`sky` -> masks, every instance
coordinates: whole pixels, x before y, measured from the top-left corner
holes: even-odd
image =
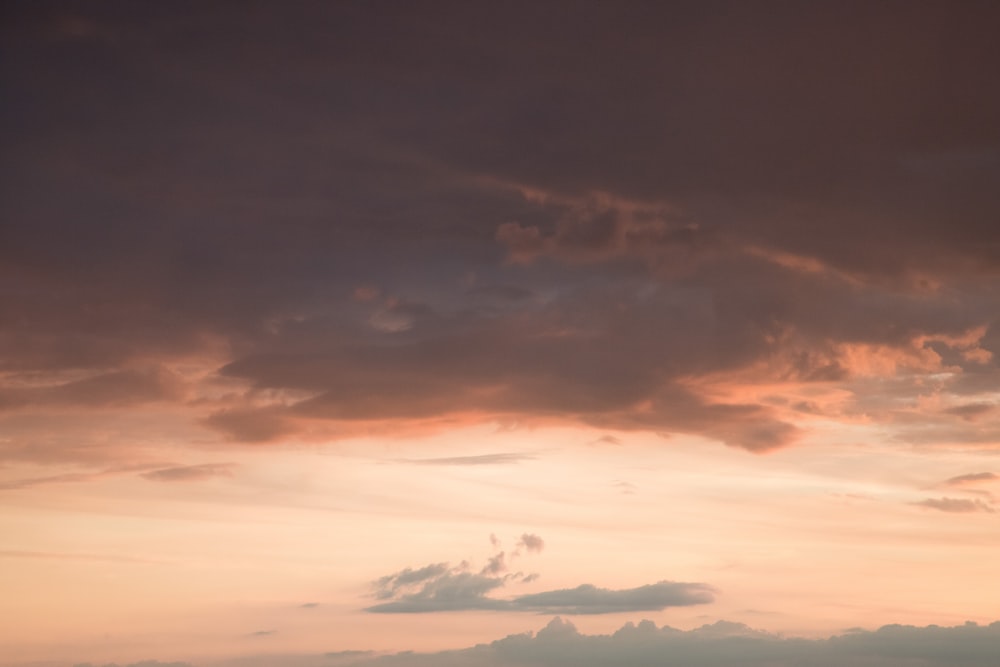
[[[597,665],[950,667],[1000,665],[1000,123],[1000,7],[994,1],[411,1],[171,2],[16,0],[0,9],[0,133],[0,666],[307,667]]]

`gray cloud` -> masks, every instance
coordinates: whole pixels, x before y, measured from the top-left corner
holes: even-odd
[[[513,635],[470,648],[432,653],[405,652],[386,656],[374,656],[372,651],[345,650],[316,655],[249,656],[207,664],[258,667],[274,664],[275,660],[302,667],[319,667],[331,660],[351,660],[354,665],[404,667],[519,667],[530,664],[539,667],[605,667],[616,663],[639,667],[803,667],[841,667],[845,665],[871,667],[995,667],[1000,635],[1000,622],[984,625],[969,622],[955,627],[887,625],[873,631],[854,629],[823,639],[806,639],[769,634],[738,623],[721,621],[685,632],[647,620],[627,623],[610,635],[590,635],[579,632],[572,623],[557,616],[539,631]],[[188,663],[143,661],[121,667],[194,667]],[[74,667],[95,667],[88,662]],[[101,667],[120,667],[112,663]]]
[[[555,590],[518,597],[511,602],[513,608],[552,614],[558,613],[571,614],[601,614],[640,611],[662,610],[668,607],[708,604],[714,601],[714,589],[706,584],[663,581],[657,583],[624,590],[609,590],[585,584],[572,589]]]
[[[464,650],[427,654],[402,654],[378,658],[366,664],[405,667],[503,667],[521,665],[536,665],[540,667],[602,667],[613,664],[625,664],[637,667],[719,667],[737,665],[752,667],[841,667],[848,665],[871,667],[994,667],[1000,638],[1000,622],[985,627],[972,623],[954,627],[889,625],[874,631],[857,630],[819,640],[784,637],[754,630],[742,624],[722,621],[689,631],[681,631],[665,626],[660,628],[648,620],[638,624],[628,623],[611,635],[585,635],[568,622],[556,617],[541,631],[516,635]]]
[[[498,550],[478,573],[471,571],[468,563],[464,562],[457,566],[439,563],[415,569],[409,568],[380,578],[373,583],[373,595],[380,602],[364,610],[373,613],[424,613],[475,610],[498,610],[542,613],[603,614],[636,611],[660,610],[669,607],[711,603],[714,599],[714,589],[705,584],[664,581],[631,589],[611,590],[585,584],[572,589],[555,590],[506,598],[490,597],[492,593],[511,583],[530,583],[538,578],[538,574],[509,573],[506,553]],[[525,532],[518,540],[518,549],[511,558],[519,555],[521,549],[529,553],[540,553],[544,547],[542,537]],[[499,550],[499,540],[491,534],[491,544]]]
[[[381,603],[365,608],[365,611],[373,613],[419,613],[491,609],[496,610],[508,608],[508,602],[486,597],[487,593],[504,586],[506,578],[480,573],[474,573],[457,570],[449,571],[427,579],[415,591],[396,595],[392,601]],[[375,596],[382,598],[381,591]]]
[[[539,553],[543,551],[545,544],[543,539],[537,535],[529,533],[523,533],[518,541],[517,546],[523,548],[529,553]]]

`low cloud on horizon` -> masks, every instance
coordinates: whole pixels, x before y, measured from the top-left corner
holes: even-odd
[[[205,662],[197,667],[261,667],[278,658],[285,667],[320,667],[325,664],[347,664],[369,667],[518,667],[532,664],[541,667],[603,667],[618,664],[634,667],[842,667],[846,665],[872,667],[994,667],[1000,654],[1000,621],[985,626],[970,622],[952,627],[887,625],[873,631],[854,629],[823,639],[807,639],[777,635],[753,629],[743,624],[721,621],[685,632],[647,620],[627,623],[610,635],[581,634],[572,623],[556,616],[540,631],[513,635],[469,648],[431,653],[406,652],[371,657],[371,651],[334,651],[323,654],[288,654]],[[151,660],[121,666],[126,667],[196,667],[188,663],[163,663]],[[87,662],[74,667],[96,667]],[[99,667],[120,667],[109,663]]]

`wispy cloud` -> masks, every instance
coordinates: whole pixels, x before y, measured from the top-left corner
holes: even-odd
[[[950,478],[944,482],[948,486],[961,486],[983,482],[991,482],[1000,479],[1000,477],[994,473],[990,472],[981,472],[961,475]]]
[[[178,482],[195,481],[218,477],[231,477],[237,466],[233,463],[211,463],[198,465],[178,466],[158,469],[143,473],[141,476],[152,481],[169,482]]]
[[[465,456],[416,459],[396,459],[396,462],[418,465],[445,466],[471,466],[515,464],[536,459],[537,455],[521,452],[501,452],[488,454]]]
[[[960,499],[945,497],[939,498],[928,498],[913,504],[949,513],[973,513],[977,512],[994,513],[995,511],[992,506],[978,499]]]

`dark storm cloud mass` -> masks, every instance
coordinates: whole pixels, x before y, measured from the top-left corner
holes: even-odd
[[[0,247],[0,408],[8,431],[42,410],[53,420],[87,407],[98,412],[163,402],[187,406],[192,420],[237,443],[334,438],[359,432],[428,427],[438,419],[585,424],[604,429],[696,434],[752,451],[771,451],[802,439],[793,398],[740,393],[740,383],[840,384],[854,398],[837,413],[815,404],[809,412],[835,418],[859,414],[935,442],[995,444],[1000,269],[1000,90],[991,79],[1000,59],[995,2],[894,2],[462,3],[377,2],[276,5],[37,2],[6,6],[2,31],[4,104]],[[93,426],[67,445],[35,432],[0,442],[0,458],[107,460]],[[917,423],[899,406],[932,386],[968,396]],[[243,388],[221,393],[203,377],[178,376],[175,366],[209,363]],[[852,383],[902,377],[895,400]]]

